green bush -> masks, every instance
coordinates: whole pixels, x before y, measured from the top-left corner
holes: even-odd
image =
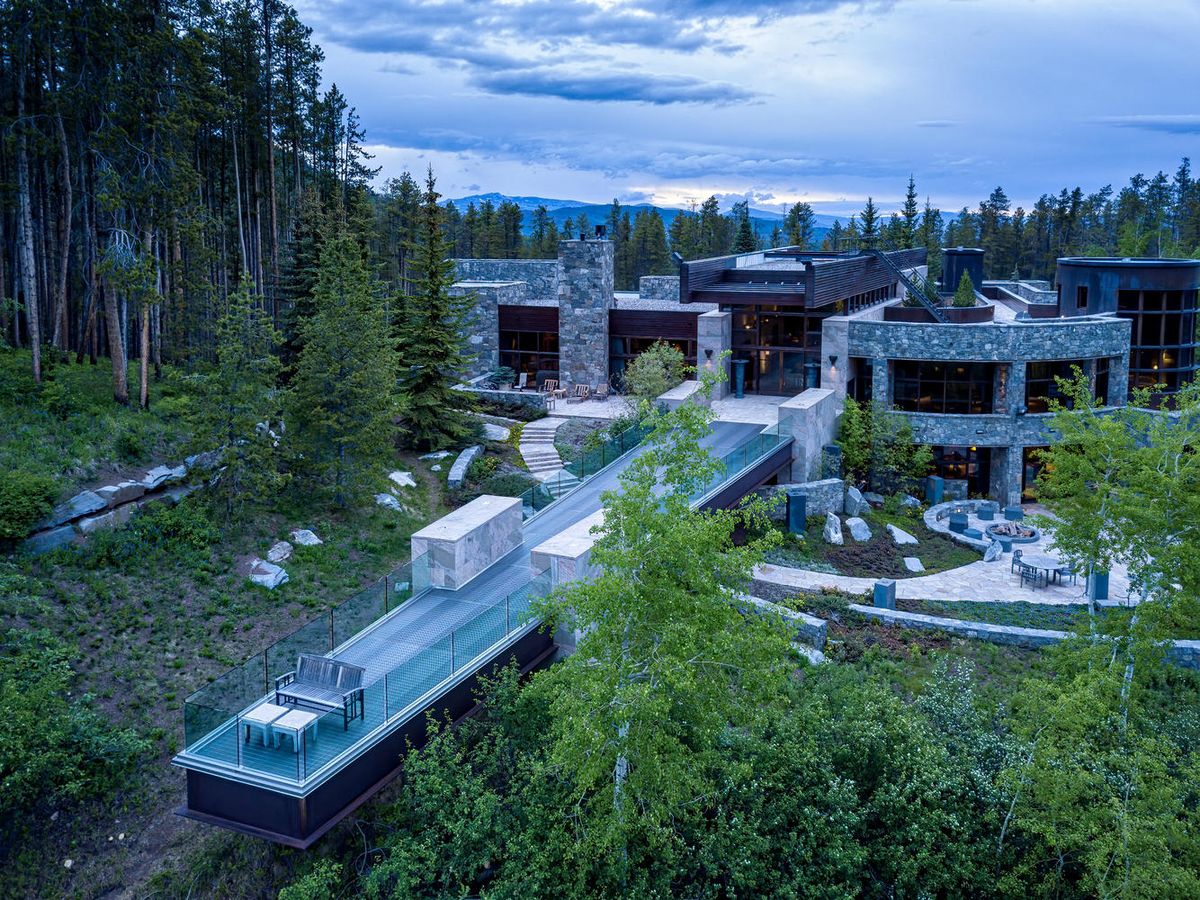
[[[467,472],[467,479],[471,482],[476,483],[485,480],[493,475],[501,464],[500,457],[481,455],[471,462]]]
[[[61,420],[66,420],[70,414],[76,411],[76,399],[68,387],[60,381],[48,381],[44,383],[41,394],[41,401],[46,410],[52,415]]]
[[[114,441],[114,450],[122,462],[130,463],[137,462],[144,458],[146,450],[146,436],[143,428],[133,422],[128,422],[123,424],[117,432]]]
[[[537,481],[527,476],[516,473],[508,473],[500,475],[493,476],[481,485],[483,493],[499,496],[515,497],[538,485]]]
[[[20,822],[27,812],[66,800],[80,800],[105,794],[118,786],[148,746],[130,730],[116,730],[90,708],[87,698],[69,698],[74,679],[70,650],[45,632],[23,632],[11,629],[0,641],[0,738],[0,824],[0,832]]]
[[[178,557],[196,557],[220,539],[220,532],[201,503],[186,500],[174,507],[159,504],[150,506],[123,528],[99,531],[93,535],[88,545],[88,552],[93,563],[119,567],[143,559],[147,554],[164,553]]]
[[[953,296],[952,305],[957,308],[967,308],[974,307],[976,303],[976,297],[973,283],[968,273],[964,272]]]
[[[52,477],[16,470],[0,471],[0,541],[13,541],[25,537],[39,520],[48,515],[57,494],[57,484]]]

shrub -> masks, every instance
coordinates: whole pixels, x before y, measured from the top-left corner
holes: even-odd
[[[472,482],[479,482],[488,478],[494,474],[501,464],[499,457],[493,456],[481,455],[471,462],[467,472],[467,479]]]
[[[127,422],[120,426],[114,440],[114,451],[123,462],[130,463],[137,462],[144,458],[147,443],[144,429],[134,422]]]
[[[82,699],[68,699],[75,676],[69,663],[72,653],[46,632],[20,632],[13,629],[0,640],[0,708],[6,713],[0,717],[0,823],[20,822],[25,812],[63,800],[78,800],[101,795],[116,788],[148,746],[130,730],[115,730]]]
[[[528,476],[516,473],[507,473],[493,476],[481,485],[481,489],[485,493],[499,496],[516,497],[533,487],[538,486],[538,482]]]
[[[13,541],[25,537],[39,520],[43,519],[51,511],[57,488],[55,480],[51,477],[18,470],[0,471],[0,541]]]
[[[61,420],[66,420],[71,413],[76,411],[76,404],[74,396],[67,386],[61,382],[48,380],[44,383],[41,394],[41,402],[45,409],[52,415]]]
[[[152,505],[123,528],[99,531],[93,535],[87,548],[93,563],[120,566],[143,559],[146,555],[157,552],[178,556],[194,557],[206,550],[221,537],[202,503],[185,500],[173,508],[162,504]]]
[[[974,285],[968,273],[964,272],[953,297],[952,304],[954,307],[963,308],[975,307],[976,301]]]
[[[680,384],[684,379],[687,371],[683,352],[663,341],[659,341],[640,354],[627,366],[624,377],[624,383],[629,394],[638,400],[652,401],[666,391]]]

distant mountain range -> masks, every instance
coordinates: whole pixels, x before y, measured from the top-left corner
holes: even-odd
[[[493,192],[456,198],[451,201],[463,213],[471,202],[478,206],[487,200],[498,206],[501,202],[512,201],[526,214],[523,223],[523,230],[527,233],[531,225],[531,214],[540,206],[545,206],[554,222],[561,228],[568,218],[575,220],[583,213],[592,227],[605,222],[612,203],[590,203],[581,201],[530,196],[510,196]],[[772,211],[750,208],[751,222],[757,234],[769,236],[774,227],[782,223],[784,214]],[[668,230],[675,217],[687,210],[641,203],[637,204],[622,204],[622,210],[628,210],[632,218],[641,210],[658,210]],[[816,240],[820,240],[839,217],[816,213],[815,218]]]

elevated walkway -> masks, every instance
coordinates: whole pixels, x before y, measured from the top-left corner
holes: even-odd
[[[378,592],[339,607],[197,693],[185,704],[185,748],[172,762],[187,771],[188,797],[182,815],[303,849],[397,774],[405,747],[424,743],[426,714],[432,710],[456,719],[471,712],[478,678],[512,658],[524,672],[543,664],[554,651],[552,639],[530,612],[532,602],[553,588],[549,571],[532,572],[530,551],[599,511],[601,493],[617,486],[619,476],[645,447],[638,445],[590,476],[563,497],[536,512],[521,525],[520,544],[456,590],[431,586],[431,562],[423,556],[391,576]],[[274,678],[293,668],[298,652],[325,654],[364,667],[364,715],[344,729],[340,710],[319,719],[313,739],[305,739],[297,752],[285,741],[282,747],[267,746],[253,729],[248,741],[244,715],[272,698]],[[789,455],[791,441],[752,423],[716,422],[705,445],[726,462],[726,468],[693,502],[704,509],[733,502],[742,485],[767,479],[780,454]]]

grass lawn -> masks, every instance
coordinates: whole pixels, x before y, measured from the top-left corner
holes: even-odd
[[[162,380],[151,379],[149,411],[136,409],[137,365],[129,366],[129,390],[134,403],[127,407],[112,402],[111,367],[106,360],[97,365],[56,364],[44,370],[44,386],[40,392],[34,387],[30,373],[30,353],[11,349],[0,351],[0,423],[0,469],[13,468],[57,478],[63,498],[79,488],[92,486],[160,461],[181,461],[189,435],[186,418],[190,405],[186,381],[175,370],[165,366]]]
[[[775,526],[784,533],[781,548],[768,554],[768,561],[781,565],[855,577],[914,578],[903,564],[904,557],[913,556],[921,560],[927,574],[951,570],[977,561],[981,558],[978,553],[928,529],[920,518],[901,515],[890,515],[880,510],[873,510],[863,516],[872,532],[871,540],[860,543],[851,538],[848,528],[843,527],[845,545],[839,546],[826,543],[823,537],[824,517],[810,517],[802,543],[786,532],[783,523]],[[891,523],[916,537],[920,544],[900,547],[894,544],[885,527]]]
[[[174,533],[195,533],[189,543],[168,537],[156,543],[158,513],[136,518],[126,528],[95,535],[80,549],[2,563],[9,580],[20,585],[0,599],[0,630],[45,628],[76,650],[77,690],[93,696],[95,706],[118,726],[131,727],[154,744],[151,756],[116,796],[78,808],[51,810],[28,824],[18,846],[0,850],[7,886],[18,896],[78,895],[99,896],[114,890],[137,891],[160,869],[212,846],[220,848],[215,858],[262,857],[261,841],[224,834],[177,817],[173,811],[183,803],[184,777],[168,763],[182,743],[184,698],[205,683],[371,583],[408,558],[410,534],[447,510],[447,501],[432,463],[398,453],[392,467],[413,472],[418,486],[398,490],[405,513],[378,507],[368,498],[361,506],[345,510],[328,509],[297,493],[286,493],[247,517],[247,524],[236,528],[209,521],[199,498],[191,497],[161,520]],[[237,563],[252,555],[264,556],[271,544],[296,528],[312,528],[324,542],[321,546],[299,547],[284,565],[290,581],[271,592],[236,575]],[[232,883],[229,896],[246,896]],[[390,486],[381,472],[379,491]],[[61,862],[68,857],[74,862],[70,871]]]

